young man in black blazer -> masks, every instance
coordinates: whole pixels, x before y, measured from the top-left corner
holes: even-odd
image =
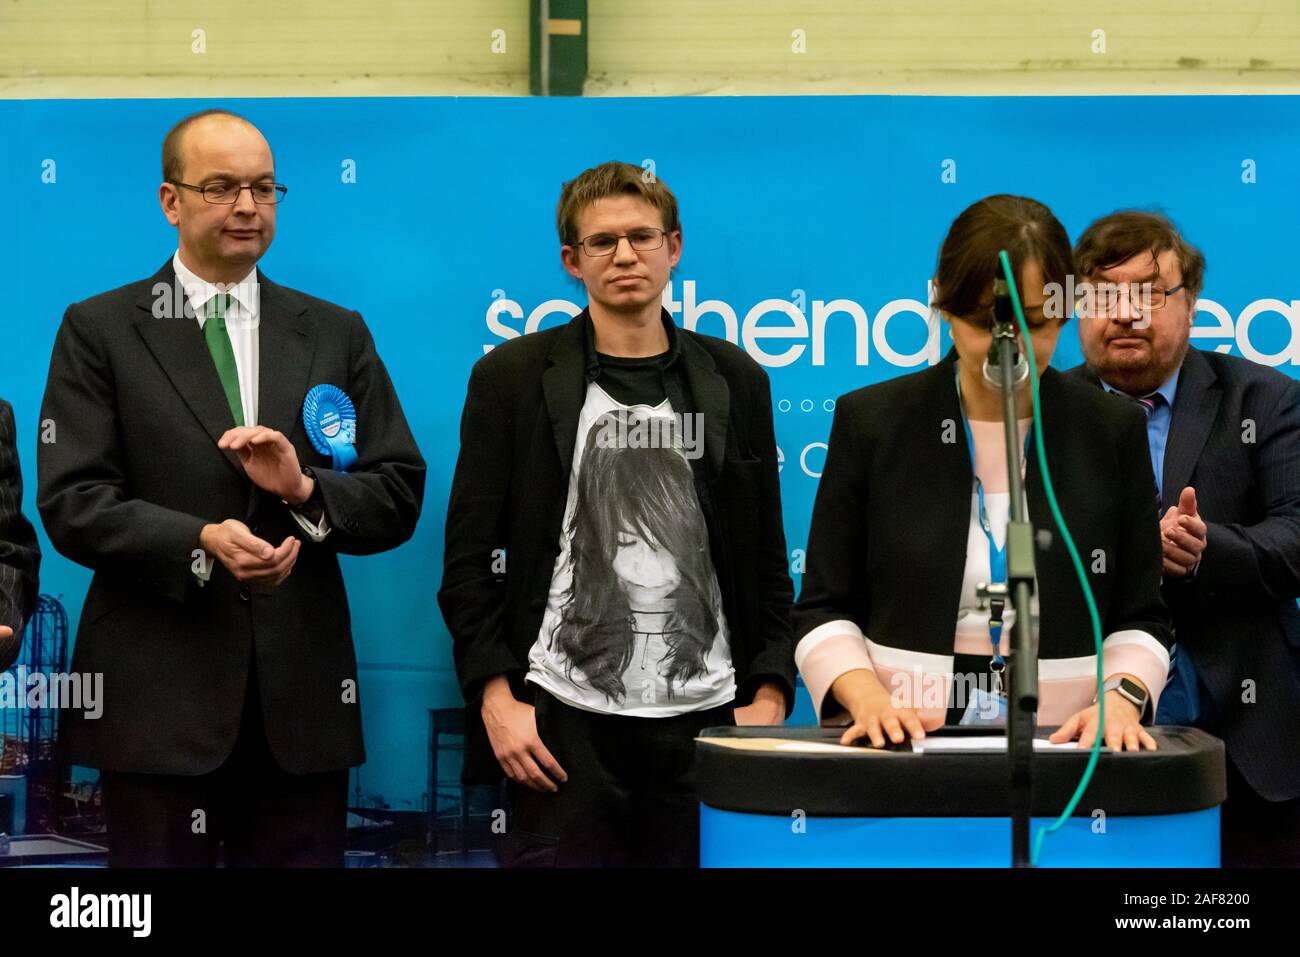
[[[22,483],[16,443],[16,431],[12,408],[7,401],[0,400],[0,672],[9,668],[18,657],[23,629],[37,603],[38,577],[41,555],[33,528],[22,512]]]
[[[726,341],[676,328],[660,299],[683,247],[676,200],[664,184],[635,165],[607,162],[564,186],[557,214],[563,266],[586,287],[590,305],[567,325],[509,340],[478,361],[471,372],[447,520],[445,566],[439,602],[454,642],[458,673],[471,714],[466,780],[511,779],[514,809],[500,858],[508,865],[691,865],[698,862],[698,804],[694,794],[694,736],[709,724],[780,724],[792,708],[794,675],[789,614],[792,595],[782,523],[768,376],[745,352]]]
[[[1300,751],[1295,736],[1300,707],[1300,438],[1300,382],[1239,357],[1188,348],[1205,262],[1201,253],[1185,241],[1167,218],[1150,212],[1122,211],[1103,217],[1086,229],[1075,245],[1075,272],[1094,287],[1128,294],[1083,298],[1080,333],[1086,364],[1072,371],[1093,383],[1141,402],[1148,415],[1148,437],[1157,481],[1163,551],[1163,594],[1173,616],[1177,645],[1172,674],[1156,715],[1159,723],[1200,726],[1225,739],[1228,758],[1228,798],[1222,809],[1223,864],[1300,865]]]
[[[278,188],[270,146],[252,123],[225,111],[204,111],[179,122],[164,140],[161,209],[179,233],[179,248],[154,276],[69,306],[55,342],[44,400],[38,459],[38,506],[53,545],[66,557],[95,570],[77,632],[73,671],[103,674],[103,714],[96,721],[71,711],[59,727],[65,758],[100,769],[112,865],[209,866],[223,843],[226,865],[342,865],[348,769],[364,761],[355,654],[338,554],[370,554],[395,547],[411,537],[420,511],[426,468],[367,327],[358,313],[272,282],[255,266],[274,236]]]

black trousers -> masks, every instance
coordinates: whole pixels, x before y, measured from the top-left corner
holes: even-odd
[[[538,735],[569,777],[555,793],[539,792],[509,781],[513,813],[498,847],[498,861],[505,867],[585,866],[590,867],[697,867],[699,862],[699,806],[695,791],[695,737],[704,727],[735,724],[733,703],[666,718],[651,718],[601,714],[574,708],[533,685]]]
[[[1286,867],[1300,867],[1300,798],[1277,802],[1267,800],[1259,795],[1244,778],[1230,755],[1225,753],[1226,798],[1220,810],[1221,867],[1281,866]],[[1222,739],[1222,731],[1210,691],[1197,675],[1201,707],[1196,726]]]
[[[1300,867],[1300,797],[1278,802],[1269,801],[1258,795],[1241,774],[1229,756],[1226,761],[1227,797],[1221,808],[1221,863],[1223,867]]]
[[[341,867],[345,853],[348,769],[305,775],[288,774],[277,765],[266,742],[255,670],[252,666],[236,744],[228,760],[214,772],[196,776],[101,772],[101,783],[111,867],[261,867]]]

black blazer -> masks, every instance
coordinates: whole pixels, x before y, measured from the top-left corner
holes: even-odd
[[[0,399],[0,624],[12,627],[14,634],[9,640],[0,639],[0,672],[9,668],[18,657],[23,630],[36,605],[41,554],[33,528],[21,511],[23,494],[13,412],[10,404]]]
[[[176,278],[170,259],[155,276],[69,306],[55,341],[41,415],[55,429],[54,440],[38,445],[38,506],[50,539],[61,554],[95,571],[79,622],[72,669],[104,674],[103,715],[96,721],[69,710],[60,724],[61,745],[71,762],[116,771],[195,775],[216,769],[232,751],[238,729],[251,658],[255,654],[267,741],[280,766],[294,774],[340,769],[364,762],[359,704],[343,685],[357,680],[350,616],[337,554],[370,554],[395,547],[412,536],[421,507],[425,466],[361,315],[269,281],[260,271],[259,420],[289,437],[302,464],[313,466],[332,531],[320,545],[310,542],[279,499],[251,485],[234,454],[217,450],[216,440],[235,424],[198,324],[190,315],[155,318],[156,287],[169,296]],[[190,570],[202,525],[240,518],[257,535],[277,545],[290,533],[304,540],[291,576],[276,589],[242,586],[214,559],[210,582],[200,588]],[[320,382],[338,385],[354,400],[358,416],[357,462],[348,473],[338,472],[309,443],[300,418],[305,393]]]
[[[453,641],[456,666],[469,713],[465,781],[495,781],[502,775],[483,728],[478,706],[484,680],[506,673],[518,698],[528,700],[522,682],[543,618],[560,537],[579,415],[586,394],[586,332],[589,315],[586,310],[566,325],[508,340],[477,361],[472,369],[461,424],[461,442],[447,514],[444,573],[438,601]],[[774,679],[786,688],[787,715],[793,704],[794,671],[789,619],[792,589],[781,517],[779,481],[768,376],[744,351],[726,341],[673,327],[693,409],[703,414],[706,471],[720,527],[710,527],[710,546],[729,629],[739,705],[748,703],[761,680]],[[495,574],[492,563],[506,549],[507,574]]]
[[[1271,801],[1300,797],[1300,749],[1295,746],[1295,730],[1300,719],[1300,552],[1300,384],[1277,371],[1237,357],[1190,348],[1183,362],[1174,402],[1164,464],[1162,509],[1175,505],[1184,486],[1196,489],[1199,512],[1207,524],[1207,548],[1193,580],[1166,579],[1163,591],[1173,615],[1180,653],[1189,656],[1212,698],[1228,753],[1256,792]],[[1083,365],[1070,374],[1101,388],[1099,379]]]
[[[852,619],[871,640],[917,652],[952,656],[969,529],[973,473],[955,386],[955,349],[936,366],[848,393],[837,401],[825,466],[816,497],[807,552],[807,570],[794,616],[796,638],[829,621]],[[1088,575],[1101,617],[1103,634],[1140,628],[1168,648],[1172,641],[1168,612],[1160,595],[1160,545],[1153,480],[1143,414],[1135,404],[1097,391],[1048,367],[1040,379],[1041,411],[1053,488]],[[1071,658],[1095,654],[1090,619],[1075,571],[1049,511],[1034,443],[1028,462],[1025,485],[1029,516],[1036,529],[1050,531],[1050,543],[1035,552],[1040,614],[1040,658]],[[1097,548],[1106,556],[1104,567],[1092,559]]]

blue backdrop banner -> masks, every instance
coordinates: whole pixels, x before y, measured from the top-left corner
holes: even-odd
[[[1161,208],[1206,255],[1209,263],[1193,336],[1196,347],[1242,355],[1295,376],[1300,368],[1300,270],[1293,261],[1300,210],[1300,97],[832,97],[601,99],[474,98],[0,101],[0,201],[11,217],[0,244],[11,278],[5,283],[0,394],[14,404],[26,486],[25,509],[33,521],[39,406],[54,336],[67,304],[151,274],[175,251],[176,238],[158,206],[161,139],[177,118],[217,105],[243,113],[263,130],[274,149],[278,179],[290,187],[263,269],[273,280],[362,311],[429,465],[424,514],[414,539],[393,553],[343,560],[360,662],[368,763],[360,772],[361,793],[401,808],[427,799],[427,708],[459,705],[448,637],[436,605],[445,508],[458,446],[457,429],[470,364],[503,340],[567,321],[584,303],[583,289],[561,270],[554,212],[562,183],[599,162],[618,158],[650,169],[676,193],[681,209],[685,252],[664,300],[680,325],[736,341],[771,374],[787,535],[796,581],[836,396],[935,361],[949,348],[945,330],[930,314],[928,286],[941,240],[956,213],[981,196],[1010,191],[1047,202],[1074,237],[1095,217],[1122,207]],[[74,627],[91,573],[55,555],[43,533],[42,591],[61,597]],[[1081,358],[1073,323],[1063,335],[1053,365],[1067,368]]]

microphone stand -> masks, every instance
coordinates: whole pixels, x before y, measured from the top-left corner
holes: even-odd
[[[994,339],[1002,395],[1010,512],[1005,543],[1007,555],[1007,597],[1016,613],[1004,680],[1009,695],[1007,723],[1013,867],[1031,867],[1030,838],[1030,818],[1033,789],[1033,746],[1038,698],[1038,670],[1033,638],[1031,599],[1034,582],[1034,537],[1023,500],[1023,482],[1020,467],[1023,446],[1018,437],[1015,397],[1014,367],[1018,351],[1015,341],[1016,328],[1009,296],[995,296]]]

